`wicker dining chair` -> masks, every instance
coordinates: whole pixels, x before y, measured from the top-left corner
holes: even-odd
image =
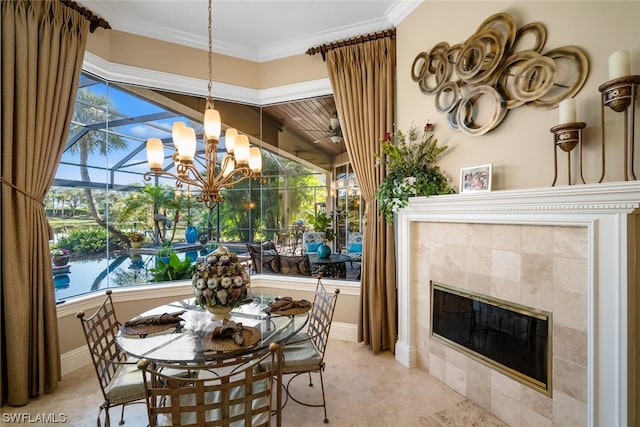
[[[324,407],[324,422],[328,423],[326,403],[323,379],[323,372],[325,368],[324,356],[337,300],[340,290],[336,289],[332,292],[327,291],[321,281],[322,276],[318,274],[315,295],[306,330],[295,335],[285,342],[284,349],[282,375],[294,375],[286,382],[285,389],[287,397],[302,405],[313,407]],[[322,399],[322,404],[305,402],[293,396],[291,388],[292,381],[305,373],[309,375],[309,387],[313,386],[311,373],[319,374],[321,387]]]
[[[109,408],[122,405],[122,410],[119,425],[124,424],[124,410],[126,405],[134,403],[142,403],[145,396],[144,385],[140,374],[136,368],[137,359],[130,359],[117,347],[115,339],[121,325],[117,320],[111,296],[112,291],[107,289],[105,302],[88,319],[82,310],[75,315],[80,320],[104,399],[100,407],[96,424],[100,427],[100,416],[104,408],[105,414],[104,426],[110,426]]]
[[[183,366],[186,370],[198,372],[196,378],[188,379],[165,374],[167,369],[174,371],[181,369],[180,365],[154,363],[141,358],[137,368],[143,372],[149,427],[163,426],[204,427],[242,425],[246,427],[271,426],[273,416],[277,427],[281,426],[280,404],[282,391],[281,376],[278,371],[282,358],[282,346],[272,343],[269,349],[256,357],[198,365]],[[277,398],[274,403],[273,395],[275,391]],[[266,365],[270,369],[259,369]],[[278,408],[272,414],[272,407]]]

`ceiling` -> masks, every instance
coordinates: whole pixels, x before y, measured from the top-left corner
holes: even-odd
[[[393,28],[422,2],[410,0],[212,0],[212,20],[213,50],[218,53],[258,62],[262,62],[302,54],[311,47],[356,36]],[[107,21],[113,29],[206,50],[208,46],[207,25],[207,0],[81,0],[78,2]],[[346,150],[343,142],[336,143],[331,140],[330,120],[337,110],[332,96],[290,102],[264,107],[263,111],[273,117],[293,133],[306,142],[307,147],[297,147],[295,155],[313,162],[313,153],[320,150],[333,158]]]

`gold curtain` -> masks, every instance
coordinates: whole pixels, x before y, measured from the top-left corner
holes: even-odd
[[[390,36],[330,49],[326,54],[326,61],[348,154],[358,181],[365,206],[364,245],[361,280],[361,297],[359,313],[358,340],[370,346],[375,353],[385,349],[394,352],[397,332],[395,254],[393,227],[378,218],[377,207],[374,192],[384,176],[384,168],[376,163],[374,153],[380,153],[380,140],[393,129],[395,68],[395,39]]]
[[[79,13],[56,0],[1,0],[1,91],[2,95],[0,180],[1,198],[0,257],[1,261],[0,356],[1,377],[0,402],[23,406],[30,398],[55,390],[61,377],[56,307],[49,247],[50,232],[43,203],[46,194],[52,183],[66,141],[90,23]]]

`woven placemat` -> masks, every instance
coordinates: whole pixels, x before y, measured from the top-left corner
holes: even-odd
[[[294,307],[289,309],[283,310],[275,310],[270,313],[272,315],[279,315],[283,316],[290,315],[295,315],[304,313],[310,311],[313,305],[309,305],[305,307]]]
[[[127,335],[146,335],[161,332],[175,327],[180,323],[178,322],[174,323],[153,325],[123,326],[120,328],[122,334]]]
[[[217,338],[213,339],[213,331],[207,334],[204,339],[204,347],[206,350],[219,351],[228,351],[237,350],[250,347],[256,344],[261,339],[261,333],[259,329],[247,326],[242,326],[242,336],[244,340],[244,344],[240,346],[231,338],[227,338],[221,339]]]

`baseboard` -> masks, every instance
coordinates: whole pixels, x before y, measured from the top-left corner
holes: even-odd
[[[330,338],[354,342],[357,342],[357,325],[353,324],[334,322],[332,322],[330,333]]]
[[[83,346],[72,350],[61,355],[61,367],[62,375],[68,374],[76,370],[92,363],[90,355],[87,347]]]

